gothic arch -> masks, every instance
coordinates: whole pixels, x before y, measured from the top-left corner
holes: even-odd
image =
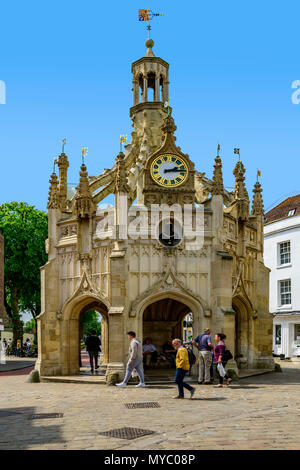
[[[99,295],[91,292],[87,292],[73,296],[67,300],[61,312],[61,337],[62,359],[62,364],[63,374],[77,374],[79,371],[80,337],[80,324],[82,316],[85,313],[89,310],[95,310],[102,315],[102,339],[104,360],[103,363],[107,363],[109,351],[108,348],[109,342],[108,331],[108,312],[109,304],[106,299]]]
[[[191,290],[182,285],[177,278],[175,273],[170,268],[163,276],[163,277],[148,289],[141,293],[139,297],[132,302],[129,315],[131,317],[139,317],[141,309],[143,311],[147,306],[156,301],[173,296],[174,300],[186,299],[181,302],[185,303],[193,310],[201,312],[203,316],[210,316],[211,312],[209,306],[205,300]],[[157,300],[150,300],[155,299]]]
[[[252,363],[253,357],[252,345],[254,344],[253,337],[254,332],[253,323],[253,307],[248,298],[240,295],[235,295],[232,300],[232,306],[235,313],[235,359],[237,363],[239,368],[249,368],[249,365]]]
[[[193,296],[183,291],[180,291],[176,289],[168,289],[157,292],[150,293],[147,297],[142,298],[136,307],[137,316],[138,324],[138,329],[141,334],[143,331],[143,327],[144,313],[149,306],[158,302],[165,299],[171,299],[187,306],[193,314],[193,327],[196,332],[201,331],[201,328],[203,328],[204,310],[202,304]],[[142,334],[139,336],[143,336]]]

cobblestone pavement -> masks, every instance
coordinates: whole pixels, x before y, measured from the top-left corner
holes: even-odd
[[[0,376],[0,449],[153,449],[157,450],[170,449],[192,450],[197,449],[300,449],[299,429],[300,417],[300,363],[281,363],[284,373],[272,373],[242,380],[227,388],[219,389],[209,386],[198,386],[193,400],[172,400],[177,391],[175,385],[147,387],[146,389],[136,389],[133,385],[123,389],[101,385],[44,383],[34,384],[25,383],[25,376]],[[98,433],[118,428],[124,426],[153,430],[155,434],[129,441],[122,439],[103,436]],[[138,409],[126,409],[125,403],[140,402],[157,400],[162,408]],[[54,412],[65,413],[62,418],[29,420],[32,413],[52,413]],[[6,412],[17,413],[9,415]]]

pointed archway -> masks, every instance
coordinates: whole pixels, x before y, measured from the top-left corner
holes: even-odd
[[[61,339],[62,351],[62,370],[63,375],[71,375],[78,374],[80,370],[80,346],[81,320],[83,315],[90,310],[95,310],[102,316],[102,330],[101,337],[102,341],[103,365],[108,364],[109,352],[109,345],[108,312],[108,306],[106,300],[88,291],[87,293],[76,296],[69,300],[65,305],[62,311]]]
[[[183,320],[186,315],[192,311],[186,304],[172,298],[165,298],[156,301],[146,307],[143,313],[143,338],[151,337],[153,344],[157,345],[156,346],[159,353],[164,343],[170,338],[183,338]]]
[[[251,366],[253,359],[253,354],[252,349],[253,341],[250,339],[253,333],[252,316],[252,309],[250,304],[247,299],[239,295],[235,295],[232,300],[232,306],[235,313],[235,351],[234,358],[236,361],[238,368],[243,369],[251,368]]]

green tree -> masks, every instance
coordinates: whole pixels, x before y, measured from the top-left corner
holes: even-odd
[[[23,339],[23,321],[22,323],[20,312],[25,310],[31,312],[36,323],[36,316],[41,312],[40,293],[40,267],[46,263],[47,259],[47,255],[45,252],[45,240],[48,235],[47,220],[47,214],[23,202],[12,202],[0,205],[0,230],[4,236],[5,282],[5,308],[10,319],[13,330],[13,343],[15,344],[18,339]]]
[[[93,329],[94,330],[96,331],[96,335],[101,335],[101,320],[99,314],[95,311],[91,310],[86,313],[83,317],[81,325],[82,327],[82,336],[87,335],[85,336],[90,336]]]
[[[36,321],[33,317],[31,320],[26,322],[24,328],[24,332],[27,333],[31,333],[35,332],[36,326]]]

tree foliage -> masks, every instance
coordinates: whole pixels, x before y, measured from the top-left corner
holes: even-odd
[[[34,318],[32,318],[32,319],[26,322],[24,328],[24,332],[27,333],[35,333],[36,327],[36,322]]]
[[[90,310],[92,311],[89,311],[83,316],[82,321],[82,336],[90,336],[93,329],[94,330],[95,330],[97,336],[101,335],[101,320],[99,315],[96,311]]]
[[[26,310],[31,312],[34,318],[41,312],[40,293],[40,267],[46,263],[47,259],[47,255],[45,252],[45,240],[48,235],[48,227],[47,214],[23,202],[12,202],[0,205],[0,230],[4,236],[5,288],[5,305],[7,313],[11,320],[14,332],[14,341],[22,337],[23,324],[20,316],[20,312]]]

